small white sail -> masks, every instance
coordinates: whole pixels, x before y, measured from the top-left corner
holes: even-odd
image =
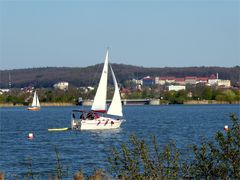
[[[101,77],[98,88],[96,94],[94,98],[94,101],[91,109],[94,110],[106,110],[106,103],[107,87],[108,71],[108,50],[106,54],[106,55],[103,69]]]
[[[33,99],[32,103],[32,107],[40,107],[40,105],[38,97],[36,92],[35,90]]]
[[[119,116],[123,116],[122,110],[122,106],[120,94],[116,78],[111,66],[110,67],[111,70],[114,83],[115,90],[114,93],[112,101],[107,113],[107,114]]]
[[[39,107],[40,107],[40,104],[38,96],[36,94],[36,106]]]

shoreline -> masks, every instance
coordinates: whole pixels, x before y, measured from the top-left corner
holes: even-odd
[[[205,105],[203,104],[214,104],[212,105],[217,104],[240,104],[240,101],[231,101],[233,102],[223,101],[209,100],[199,100],[201,101],[197,100],[188,100],[190,101],[186,101],[182,104],[190,105],[201,104]]]
[[[181,105],[206,105],[229,104],[240,104],[240,101],[235,101],[231,102],[225,101],[207,100],[188,100],[190,101],[186,101]],[[77,106],[76,104],[64,102],[48,102],[44,103],[41,103],[42,108],[43,107],[50,106]],[[0,103],[0,107],[21,107],[25,106],[28,107],[28,106],[21,104],[15,104],[15,105],[12,103]],[[170,105],[172,104],[165,103],[161,103],[161,101],[158,102],[160,103],[156,103],[156,99],[155,101],[154,99],[155,103],[149,105],[156,105],[154,106],[163,105]],[[83,103],[83,106],[91,106],[91,104],[89,103]],[[133,104],[125,104],[128,106],[135,105]],[[143,103],[142,105],[144,105]]]
[[[52,103],[41,103],[41,107],[52,106],[76,106],[76,104],[71,103],[67,103],[63,102],[65,103],[54,102]],[[0,103],[0,107],[25,107],[23,106],[27,107],[28,107],[28,106],[21,104],[15,104],[15,105],[12,103]]]

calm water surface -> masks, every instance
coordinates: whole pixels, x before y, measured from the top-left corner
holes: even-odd
[[[191,144],[199,144],[203,138],[211,139],[217,130],[222,130],[225,124],[230,124],[229,117],[230,113],[240,114],[239,105],[171,105],[167,106],[124,106],[124,113],[126,121],[119,130],[97,131],[77,131],[55,132],[48,132],[47,129],[51,128],[70,127],[70,120],[71,110],[80,107],[43,107],[41,111],[34,112],[25,110],[25,107],[3,108],[0,109],[0,171],[5,172],[7,179],[11,179],[14,174],[23,175],[28,172],[27,159],[31,156],[34,172],[39,173],[46,176],[55,169],[56,163],[56,155],[54,149],[55,144],[59,151],[62,163],[67,166],[71,175],[81,168],[88,174],[92,172],[94,168],[100,168],[107,169],[108,165],[107,160],[109,153],[109,149],[113,146],[119,146],[122,142],[127,142],[129,135],[135,134],[140,137],[148,139],[151,134],[156,135],[159,143],[162,145],[174,139],[178,147],[185,155]],[[29,132],[34,132],[34,140],[28,140],[27,136]]]

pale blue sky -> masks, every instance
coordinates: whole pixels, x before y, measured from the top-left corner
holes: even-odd
[[[81,67],[102,63],[107,47],[110,46],[110,54],[111,62],[135,65],[147,67],[163,67],[168,66],[172,67],[195,66],[234,66],[240,64],[240,1],[236,0],[201,0],[137,1],[104,1],[100,0],[92,1],[51,1],[43,0],[39,1],[7,0],[0,0],[0,15],[1,19],[0,28],[0,63],[1,69],[6,69],[40,67],[52,66]]]

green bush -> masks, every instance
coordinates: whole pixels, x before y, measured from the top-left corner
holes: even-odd
[[[231,115],[232,126],[229,131],[224,132],[218,131],[215,136],[215,141],[204,141],[200,146],[194,145],[192,146],[193,154],[193,158],[190,160],[186,160],[179,161],[180,157],[179,151],[174,144],[167,144],[164,148],[160,149],[154,136],[152,138],[152,145],[147,145],[145,141],[134,136],[130,136],[130,142],[122,144],[120,149],[113,147],[109,159],[111,170],[114,176],[118,178],[135,179],[177,179],[181,177],[184,178],[209,179],[240,179],[240,126],[236,115]]]
[[[165,178],[172,179],[176,179],[178,176],[180,166],[179,165],[179,153],[174,143],[166,145],[163,150],[160,150],[156,140],[155,136],[152,137],[152,149],[148,146],[144,140],[140,139],[135,136],[130,136],[130,141],[128,147],[126,144],[122,144],[119,152],[116,147],[112,149],[112,153],[109,157],[108,161],[110,162],[111,166],[111,171],[117,178],[138,179],[152,179],[150,178],[157,179]]]

